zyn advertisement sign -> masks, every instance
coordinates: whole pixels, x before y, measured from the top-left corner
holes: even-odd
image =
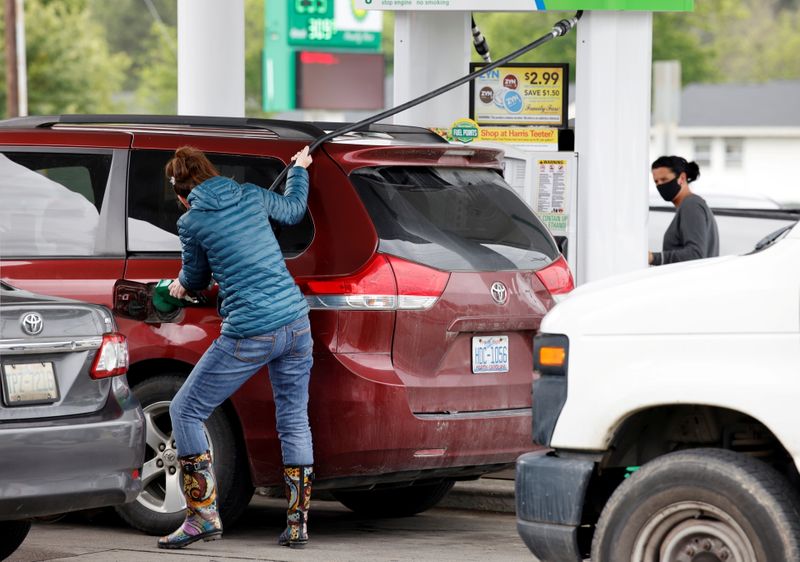
[[[357,8],[372,10],[466,11],[533,11],[537,10],[564,11],[587,10],[637,11],[693,11],[694,0],[494,0],[490,3],[486,0],[353,0]]]
[[[566,126],[568,101],[567,90],[568,64],[534,63],[510,63],[481,75],[470,84],[470,117],[481,125],[531,125],[561,127]],[[482,63],[473,63],[469,66],[471,71],[486,65]]]

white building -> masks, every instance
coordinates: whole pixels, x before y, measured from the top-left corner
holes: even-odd
[[[677,124],[661,123],[655,117],[651,137],[651,161],[664,153],[677,154],[700,164],[701,176],[694,187],[699,194],[733,195],[747,197],[764,196],[783,204],[794,204],[800,206],[800,174],[797,167],[800,162],[800,81],[778,81],[761,84],[693,84],[684,88],[680,96]]]

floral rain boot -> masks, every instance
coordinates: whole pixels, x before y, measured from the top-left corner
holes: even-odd
[[[179,458],[183,476],[183,492],[186,498],[187,508],[186,518],[181,526],[173,533],[158,540],[158,547],[172,549],[182,548],[199,540],[209,541],[221,538],[222,534],[222,523],[218,512],[216,499],[217,493],[210,453],[206,452],[199,455],[183,457]]]
[[[277,541],[279,545],[294,548],[304,548],[308,542],[307,523],[308,513],[310,502],[313,477],[313,466],[285,466],[283,471],[286,497],[288,501],[287,520],[287,526]]]

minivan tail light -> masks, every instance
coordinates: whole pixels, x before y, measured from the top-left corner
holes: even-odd
[[[403,310],[428,309],[441,297],[451,274],[422,265],[404,260],[395,256],[389,255],[388,259],[396,278],[398,295],[398,308]]]
[[[574,280],[568,264],[562,254],[558,259],[553,262],[546,267],[536,272],[536,275],[544,286],[552,296],[554,300],[559,301],[561,298],[574,289]]]
[[[297,282],[305,296],[309,306],[314,309],[357,310],[422,310],[430,308],[440,297],[449,278],[449,274],[392,256],[376,254],[363,268],[351,275],[341,277],[316,279],[298,278]]]
[[[101,346],[96,355],[90,370],[90,376],[94,379],[100,379],[115,376],[122,375],[127,372],[129,359],[127,342],[125,336],[119,333],[108,333],[103,335]]]
[[[381,255],[377,255],[361,269],[352,275],[340,277],[316,279],[298,279],[297,282],[304,294],[309,305],[313,309],[393,310],[396,306],[397,296],[397,289],[395,279],[391,267],[385,257]]]

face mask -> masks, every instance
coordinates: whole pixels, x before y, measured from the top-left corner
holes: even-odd
[[[664,200],[670,202],[675,198],[680,191],[681,187],[678,182],[678,177],[668,182],[656,186],[659,193]]]

